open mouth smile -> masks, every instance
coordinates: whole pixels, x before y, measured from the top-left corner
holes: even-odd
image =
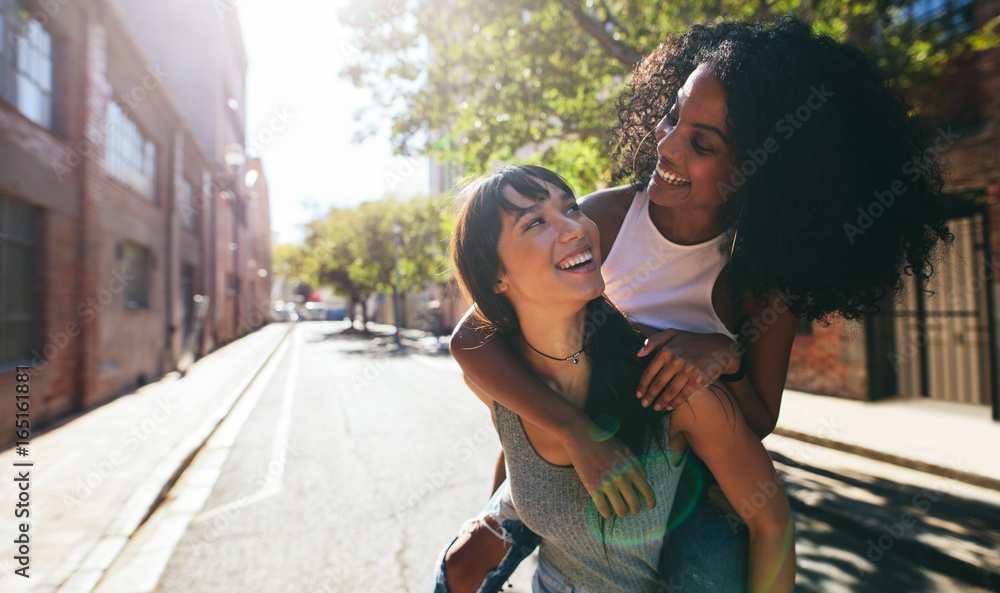
[[[669,171],[661,158],[658,161],[655,169],[655,173],[661,180],[667,184],[675,186],[683,186],[688,185],[692,182],[690,180],[679,175]]]
[[[593,254],[590,248],[585,249],[567,257],[556,265],[557,269],[564,271],[589,271],[590,268],[595,267]]]

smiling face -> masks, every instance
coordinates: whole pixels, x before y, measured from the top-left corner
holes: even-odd
[[[577,204],[575,197],[552,184],[538,180],[548,190],[548,197],[537,201],[526,197],[509,187],[504,190],[504,196],[518,211],[503,213],[503,225],[496,248],[503,267],[496,290],[505,294],[516,309],[531,304],[541,305],[546,307],[564,304],[578,308],[604,292],[604,282],[600,272],[599,234],[596,224],[584,215]]]
[[[649,198],[657,205],[671,207],[712,208],[721,206],[725,196],[719,189],[719,182],[729,182],[733,159],[729,145],[729,132],[726,127],[727,107],[725,93],[717,78],[706,65],[702,64],[694,70],[678,93],[677,99],[667,114],[655,129],[658,159],[656,167],[647,187]]]

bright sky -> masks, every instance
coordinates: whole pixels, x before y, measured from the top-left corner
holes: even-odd
[[[403,193],[428,190],[428,160],[393,157],[389,137],[390,121],[382,118],[380,133],[359,145],[351,141],[360,124],[354,121],[355,110],[371,103],[369,92],[352,86],[348,80],[337,76],[344,64],[342,44],[349,44],[352,36],[340,24],[336,12],[347,0],[240,0],[237,4],[248,60],[247,87],[247,152],[261,156],[269,188],[272,227],[280,243],[298,242],[302,237],[301,226],[334,206],[350,206],[377,199],[390,190]]]

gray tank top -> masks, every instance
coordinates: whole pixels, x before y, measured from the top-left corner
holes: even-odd
[[[663,539],[679,478],[687,456],[675,465],[670,462],[666,449],[657,449],[655,442],[643,460],[657,503],[655,509],[624,517],[614,517],[603,522],[607,555],[601,537],[600,516],[573,467],[550,464],[537,453],[527,436],[519,416],[494,401],[498,431],[505,455],[512,500],[524,524],[542,538],[539,548],[540,559],[561,574],[567,582],[587,593],[598,593],[622,591],[656,593],[659,589],[658,566]],[[664,448],[669,439],[669,413],[663,420]]]

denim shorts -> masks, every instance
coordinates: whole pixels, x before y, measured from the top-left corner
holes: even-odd
[[[585,593],[580,589],[575,587],[567,582],[562,575],[548,564],[543,558],[539,557],[538,562],[538,566],[532,580],[532,593]]]
[[[746,524],[732,510],[707,467],[692,452],[683,472],[669,522],[670,532],[660,554],[661,593],[725,593],[746,591],[749,547],[749,534]]]
[[[505,480],[479,513],[465,522],[459,530],[459,534],[478,523],[482,523],[499,537],[512,544],[498,566],[485,575],[484,580],[477,593],[495,593],[499,592],[518,566],[537,546],[541,538],[525,526],[520,520],[512,501],[508,482]],[[437,561],[434,583],[429,593],[450,593],[445,578],[445,557],[452,544],[458,539],[457,535],[441,552]],[[495,530],[484,520],[487,516],[491,517],[501,526],[499,531]]]

